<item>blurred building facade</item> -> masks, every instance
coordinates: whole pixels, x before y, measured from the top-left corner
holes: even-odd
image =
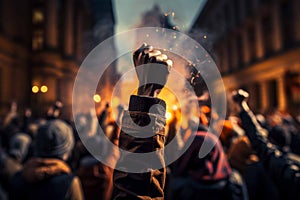
[[[211,53],[215,56],[216,63],[222,75],[225,86],[228,91],[239,88],[243,88],[247,90],[251,93],[250,103],[257,111],[264,112],[276,108],[280,110],[288,111],[294,114],[300,114],[300,11],[300,0],[208,0],[193,28],[194,29],[208,33],[199,43],[206,43],[202,40],[212,40],[212,49]]]
[[[88,44],[86,41],[92,39],[85,33],[94,27],[101,15],[105,15],[113,10],[102,12],[96,18],[93,10],[93,1],[73,0],[24,0],[20,1],[14,0],[0,0],[0,108],[0,114],[4,115],[11,101],[14,100],[22,107],[30,107],[39,115],[43,114],[46,110],[54,101],[58,100],[62,101],[65,107],[65,115],[69,117],[71,115],[72,93],[72,88],[77,71],[84,57],[95,45],[98,40],[94,39],[92,44]],[[107,31],[112,35],[114,30]],[[113,16],[111,12],[109,16]]]
[[[155,4],[152,8],[144,13],[143,13],[141,21],[139,26],[137,27],[160,27],[164,28],[171,29],[178,31],[178,26],[172,23],[172,19],[174,16],[174,12],[170,14],[171,13],[163,13],[158,4]]]

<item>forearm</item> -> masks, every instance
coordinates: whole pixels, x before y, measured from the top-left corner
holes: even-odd
[[[273,145],[266,139],[262,135],[261,130],[262,130],[260,126],[257,126],[257,122],[255,117],[250,109],[242,109],[240,115],[245,132],[249,138],[251,142],[253,148],[257,153],[263,163],[266,170],[277,185],[280,190],[285,194],[287,199],[299,199],[300,195],[300,183],[299,172],[299,168],[290,161]]]
[[[258,123],[253,113],[249,108],[245,106],[241,106],[242,108],[240,114],[240,116],[244,130],[250,141],[253,149],[256,151],[258,156],[262,159],[267,159],[267,158],[274,150],[270,144],[268,142],[263,136],[263,129]]]
[[[165,116],[166,106],[163,100],[156,98],[144,96],[131,96],[129,107],[129,110],[124,112],[122,123],[122,129],[119,141],[119,147],[126,151],[134,153],[147,153],[155,151],[164,147],[165,137]],[[130,173],[119,171],[114,171],[114,182],[115,188],[114,195],[114,199],[124,198],[131,199],[148,199],[150,198],[163,199],[164,194],[163,193],[165,177],[165,169],[163,168],[159,170],[148,167],[147,173]],[[121,158],[118,163],[119,166],[123,166],[125,162],[131,166],[142,169],[149,164],[135,159],[135,157],[131,154],[127,155],[121,155]],[[162,152],[156,154],[154,159],[164,166],[164,156]],[[133,135],[147,136],[149,133],[149,137],[136,137]]]

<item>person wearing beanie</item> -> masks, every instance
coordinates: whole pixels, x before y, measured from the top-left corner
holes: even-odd
[[[191,144],[184,153],[174,164],[174,176],[171,180],[169,191],[169,199],[187,199],[191,200],[202,199],[211,199],[215,200],[220,199],[241,200],[247,199],[248,194],[246,190],[245,185],[239,173],[231,168],[221,144],[217,137],[213,134],[209,132],[198,131],[196,134],[194,139]],[[206,143],[215,144],[212,150],[204,158],[199,158],[199,152],[206,139]]]
[[[83,199],[83,195],[81,185],[79,178],[73,175],[70,168],[66,162],[69,157],[74,146],[74,141],[72,128],[64,122],[60,120],[51,120],[39,128],[34,143],[34,157],[25,164],[23,170],[17,173],[14,177],[12,181],[11,193],[10,194],[11,199],[28,199],[32,200],[39,199],[49,200],[51,199],[62,200],[66,199],[79,200]]]
[[[27,135],[24,133],[18,133],[12,137],[10,141],[9,146],[8,153],[7,153],[3,151],[0,152],[1,156],[0,157],[0,179],[4,189],[8,189],[12,178],[18,171],[22,170],[23,166],[23,162],[27,156],[28,151],[31,144],[31,138]]]
[[[15,136],[14,135],[10,141],[9,148],[9,155],[21,163],[25,160],[27,155],[32,141],[30,137],[30,136],[25,133],[17,133]]]

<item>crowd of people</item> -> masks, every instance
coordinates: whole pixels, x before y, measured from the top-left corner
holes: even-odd
[[[160,84],[147,84],[147,77],[151,70],[145,69],[137,72],[140,83],[138,94],[131,96],[128,109],[124,110],[122,106],[117,107],[119,112],[117,119],[113,120],[111,107],[107,104],[96,120],[90,113],[84,113],[76,117],[73,122],[63,120],[59,117],[64,105],[57,101],[44,118],[33,119],[30,110],[26,110],[23,118],[17,113],[17,105],[13,103],[1,126],[0,171],[0,199],[31,199],[101,199],[105,200],[114,199],[175,199],[226,199],[230,200],[243,199],[300,199],[300,123],[299,118],[294,117],[285,112],[274,111],[264,115],[255,115],[249,107],[247,101],[249,94],[242,90],[234,91],[228,98],[230,102],[230,110],[226,120],[214,119],[215,124],[211,124],[211,117],[218,117],[212,114],[213,110],[209,106],[209,99],[206,105],[200,104],[201,109],[200,123],[195,133],[188,127],[180,127],[180,121],[175,113],[167,124],[165,119],[166,107],[165,102],[157,97],[167,80],[168,71],[172,68],[172,61],[168,60],[167,56],[145,44],[133,56],[135,67],[147,63],[159,63],[167,66],[158,74],[166,74],[160,78]],[[147,172],[139,173],[131,173],[114,169],[100,162],[88,151],[83,143],[82,138],[105,155],[111,151],[105,144],[99,134],[98,124],[112,143],[125,150],[136,153],[146,153],[163,149],[171,140],[176,140],[177,148],[181,149],[188,145],[185,152],[173,163],[160,169],[151,169]],[[152,133],[148,138],[135,138],[129,132],[138,132],[127,118],[131,118],[134,123],[144,127],[154,118]],[[199,151],[204,142],[213,144],[212,150],[203,157],[199,156]],[[204,92],[199,91],[200,76],[196,73],[190,81],[192,86],[197,88],[196,94],[200,96]],[[131,159],[128,155],[121,155],[115,154],[116,165],[121,165]],[[164,151],[158,151],[156,159],[164,165]],[[188,143],[190,136],[194,137],[192,142]],[[152,108],[157,104],[161,106]],[[144,165],[137,162],[136,165]]]

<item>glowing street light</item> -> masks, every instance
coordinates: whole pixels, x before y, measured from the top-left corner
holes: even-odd
[[[42,87],[41,85],[41,89],[40,87],[42,93],[46,93],[48,91],[48,87],[44,85]]]
[[[33,86],[32,89],[33,94],[34,93],[38,93],[39,91],[39,87],[37,86]]]
[[[96,103],[100,103],[101,101],[101,96],[99,94],[95,94],[93,98]]]

